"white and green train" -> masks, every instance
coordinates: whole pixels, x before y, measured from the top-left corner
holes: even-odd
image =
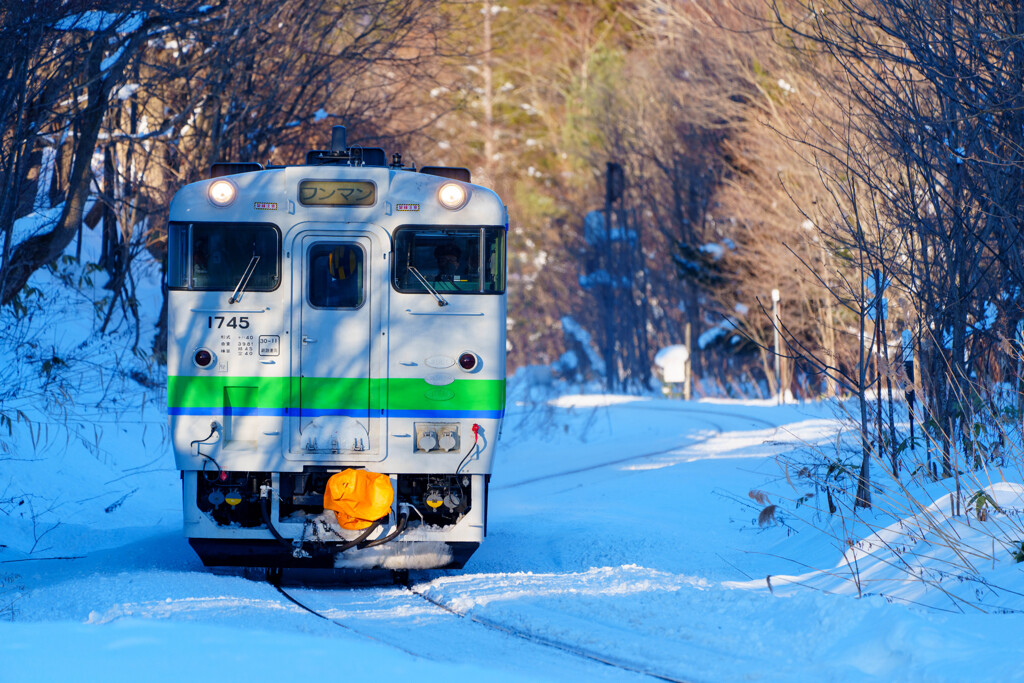
[[[495,192],[471,183],[467,170],[443,167],[406,168],[397,154],[389,165],[382,150],[346,147],[344,129],[336,126],[330,151],[310,151],[304,165],[262,168],[257,164],[215,164],[211,178],[181,188],[170,205],[168,232],[168,405],[174,456],[183,481],[185,535],[205,564],[263,567],[336,567],[402,569],[462,566],[486,535],[488,483],[505,404],[507,212]],[[340,526],[325,498],[332,478],[345,470],[371,475],[390,483],[392,498],[356,531]],[[365,480],[354,481],[341,497],[366,496]]]

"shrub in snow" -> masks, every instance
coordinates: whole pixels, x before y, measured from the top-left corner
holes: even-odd
[[[17,584],[21,577],[16,574],[8,574],[0,573],[0,619],[5,619],[13,621],[16,615],[15,607],[19,591],[24,590],[24,587]]]
[[[830,591],[885,595],[888,599],[962,611],[970,606],[988,610],[1024,609],[1019,574],[1007,573],[1011,566],[1024,560],[1024,473],[1020,433],[1015,412],[1004,410],[975,421],[979,428],[955,441],[961,448],[945,455],[939,442],[918,431],[914,441],[907,437],[895,446],[885,425],[881,434],[861,432],[859,420],[848,418],[829,449],[808,447],[778,458],[788,488],[771,491],[777,507],[786,509],[787,521],[799,530],[800,524],[830,536],[840,556],[835,567],[792,577],[772,576],[776,594],[786,581]],[[870,463],[871,508],[857,506],[861,447],[865,440],[875,446]],[[757,522],[762,525],[772,523],[778,508],[769,505],[768,492],[752,491],[750,497],[765,506]],[[902,429],[909,427],[909,415],[904,405],[896,423]],[[954,463],[950,477],[937,464],[945,457]]]

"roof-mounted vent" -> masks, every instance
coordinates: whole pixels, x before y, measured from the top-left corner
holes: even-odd
[[[212,179],[230,175],[232,175],[263,170],[263,166],[259,163],[255,162],[216,162],[211,165],[208,177]]]
[[[459,181],[467,183],[471,183],[471,176],[470,172],[467,168],[459,167],[423,166],[419,172],[422,173]]]

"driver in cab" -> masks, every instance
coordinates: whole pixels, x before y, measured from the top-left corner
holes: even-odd
[[[434,287],[439,291],[457,291],[461,289],[461,284],[467,284],[466,280],[458,274],[461,255],[461,249],[454,243],[445,243],[435,247],[434,254],[437,264],[437,273],[433,280]]]

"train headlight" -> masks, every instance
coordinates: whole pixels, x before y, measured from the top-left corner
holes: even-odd
[[[456,210],[464,206],[468,198],[468,194],[465,188],[461,185],[454,183],[447,183],[442,185],[438,192],[438,200],[444,207],[450,210]]]
[[[213,182],[208,189],[208,197],[213,204],[220,207],[228,206],[232,203],[236,195],[236,189],[233,183],[227,180],[221,179]]]

